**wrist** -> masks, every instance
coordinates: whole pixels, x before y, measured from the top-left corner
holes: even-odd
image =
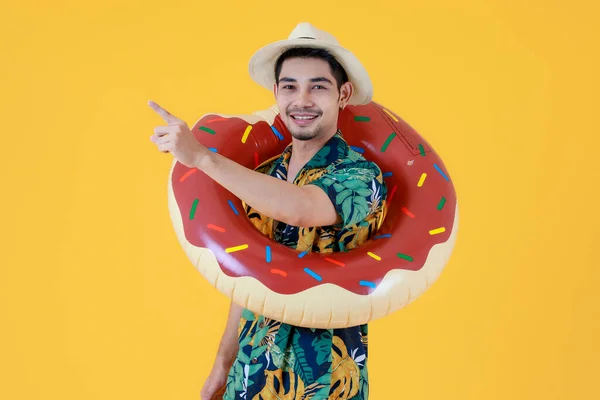
[[[194,167],[198,169],[199,170],[204,171],[207,167],[211,160],[210,160],[214,154],[214,153],[209,150],[205,148],[200,148],[198,152],[197,153],[194,163]]]

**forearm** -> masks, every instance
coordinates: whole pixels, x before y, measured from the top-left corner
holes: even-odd
[[[223,336],[220,343],[216,358],[216,366],[226,369],[229,369],[236,357],[239,349],[238,334],[238,329],[243,308],[231,301],[228,318]]]
[[[198,162],[197,168],[205,173],[218,183],[259,212],[283,223],[298,226],[298,217],[309,212],[306,205],[310,205],[310,195],[300,187],[279,179],[255,171],[245,167],[217,153],[210,152]]]

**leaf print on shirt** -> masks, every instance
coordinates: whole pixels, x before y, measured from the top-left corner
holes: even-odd
[[[257,400],[273,400],[277,399],[310,400],[338,399],[366,400],[368,395],[367,350],[368,343],[367,325],[336,330],[308,329],[293,326],[272,320],[246,310],[240,320],[239,335],[240,350],[228,377],[225,400],[238,400],[242,398]],[[264,235],[296,251],[311,251],[321,253],[330,253],[354,249],[369,240],[381,224],[385,215],[387,190],[381,171],[376,164],[365,160],[362,155],[350,148],[340,135],[335,135],[297,174],[294,184],[300,186],[315,184],[327,193],[338,214],[342,215],[346,224],[314,227],[294,227],[277,221],[244,204],[249,221]],[[288,147],[281,155],[263,163],[256,169],[278,179],[287,177],[292,148]]]

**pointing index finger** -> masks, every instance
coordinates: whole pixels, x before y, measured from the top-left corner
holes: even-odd
[[[151,108],[160,115],[163,120],[168,123],[179,122],[179,119],[167,111],[156,103],[154,101],[150,100],[148,103]]]

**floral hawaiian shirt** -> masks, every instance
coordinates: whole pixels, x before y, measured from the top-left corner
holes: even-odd
[[[364,325],[340,329],[318,329],[297,327],[267,318],[244,309],[238,330],[240,348],[236,359],[229,372],[224,400],[240,399],[263,400],[276,399],[350,399],[363,400],[368,398],[368,325]],[[338,225],[306,228],[292,226],[278,222],[245,205],[246,215],[259,231],[278,242],[302,252],[318,252],[322,253],[348,251],[361,245],[375,233],[383,222],[387,190],[379,167],[351,148],[343,138],[339,130],[299,172],[293,183],[300,186],[309,184],[316,185],[327,193],[343,221]],[[292,149],[291,143],[281,155],[267,161],[258,167],[257,171],[285,180]]]

